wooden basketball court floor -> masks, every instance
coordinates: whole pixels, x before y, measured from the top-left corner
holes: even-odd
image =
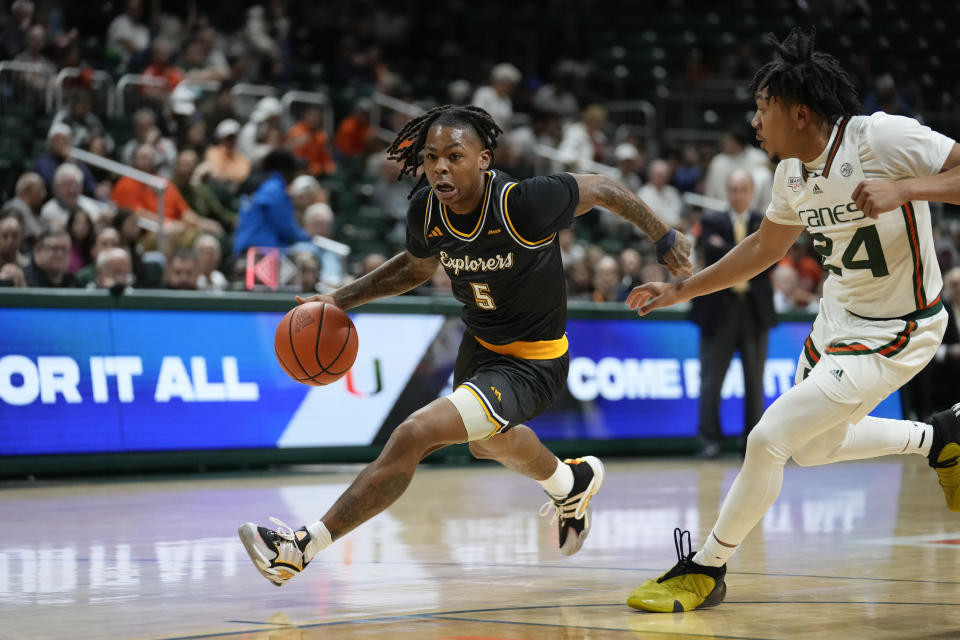
[[[357,472],[357,467],[311,467],[259,474],[0,484],[0,639],[197,639],[291,640],[357,638],[470,640],[587,639],[596,640],[783,639],[960,639],[960,515],[947,512],[933,472],[919,459],[894,458],[813,468],[788,467],[781,497],[729,565],[727,602],[714,609],[683,614],[648,614],[630,610],[623,601],[635,586],[674,564],[673,527],[690,528],[697,545],[713,524],[720,500],[732,481],[740,461],[608,460],[606,484],[593,503],[593,530],[584,548],[570,559],[557,553],[555,527],[536,513],[544,497],[535,484],[496,466],[423,467],[400,502],[317,557],[304,573],[282,588],[271,587],[251,566],[234,533],[241,522],[277,516],[295,527],[320,515]]]

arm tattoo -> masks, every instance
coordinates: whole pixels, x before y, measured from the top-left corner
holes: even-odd
[[[437,260],[433,258],[419,259],[405,251],[391,259],[370,273],[337,290],[334,294],[337,305],[344,309],[352,308],[377,299],[401,294],[421,284],[431,277],[436,268]]]
[[[599,182],[596,188],[596,195],[598,203],[639,228],[647,234],[651,240],[656,241],[665,235],[669,229],[668,225],[658,218],[645,202],[619,182],[611,179],[607,179]]]

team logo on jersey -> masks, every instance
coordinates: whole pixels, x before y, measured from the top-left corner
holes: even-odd
[[[791,189],[794,192],[798,192],[802,186],[803,182],[802,177],[798,176],[791,176],[787,178],[787,187]]]
[[[504,270],[514,267],[514,252],[509,252],[505,257],[498,253],[496,256],[487,258],[471,258],[468,254],[463,257],[452,257],[444,251],[441,251],[439,257],[441,264],[446,268],[453,271],[454,275],[459,275],[461,271],[466,272],[483,272]]]
[[[812,193],[815,195],[821,195],[823,192],[821,188],[820,188],[818,184],[815,184],[813,188]]]
[[[501,229],[499,228],[488,229],[487,235],[495,235],[501,233]]]
[[[853,168],[850,163],[844,162],[840,168],[840,172],[843,177],[850,177],[853,172]]]

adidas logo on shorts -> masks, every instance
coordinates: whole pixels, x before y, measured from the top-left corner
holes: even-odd
[[[835,369],[831,371],[831,373],[837,382],[840,382],[843,374],[843,370],[841,369]]]
[[[813,188],[812,193],[815,195],[819,195],[823,193],[822,189],[820,188],[818,184],[815,184]]]

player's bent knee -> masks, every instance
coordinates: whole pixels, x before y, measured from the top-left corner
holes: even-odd
[[[823,464],[826,462],[823,456],[814,453],[805,449],[801,449],[793,454],[792,459],[798,465],[803,467],[818,466]]]
[[[783,451],[783,445],[776,436],[775,430],[769,422],[762,419],[748,435],[746,449],[746,456],[752,458],[761,456],[764,457],[782,459],[783,463],[790,455]]]
[[[437,429],[432,428],[428,422],[411,415],[394,430],[389,439],[388,443],[405,451],[414,451],[425,450],[441,443],[442,438]]]
[[[471,454],[474,458],[481,459],[489,459],[489,454],[487,448],[482,445],[480,441],[472,441],[468,443],[468,447]]]
[[[492,443],[496,442],[496,439],[487,441],[489,440],[470,441],[468,445],[471,455],[478,459],[495,459],[497,447]]]

